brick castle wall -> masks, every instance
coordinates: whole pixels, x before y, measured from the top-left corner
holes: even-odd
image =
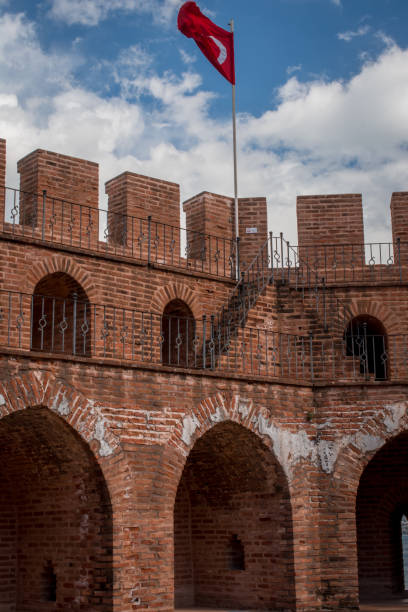
[[[398,511],[405,511],[407,404],[408,375],[393,379],[396,362],[390,363],[390,377],[382,382],[370,379],[306,381],[294,367],[279,378],[254,374],[249,365],[266,346],[263,331],[315,337],[328,342],[342,341],[349,318],[365,315],[380,320],[390,343],[396,343],[402,371],[404,367],[404,337],[408,332],[406,284],[393,276],[351,285],[333,281],[325,295],[329,313],[337,298],[347,303],[347,321],[333,318],[327,331],[314,293],[278,281],[263,290],[235,341],[239,356],[245,343],[248,368],[204,370],[163,365],[160,353],[162,315],[166,308],[187,308],[197,324],[227,304],[235,281],[159,261],[161,241],[157,243],[157,261],[150,264],[126,256],[80,249],[78,234],[73,244],[52,242],[52,215],[43,222],[39,210],[32,233],[13,236],[7,223],[0,233],[0,433],[2,441],[0,479],[0,606],[6,612],[19,610],[90,609],[103,612],[164,611],[192,605],[228,608],[285,609],[299,612],[356,609],[367,594],[379,598],[400,590],[402,573]],[[337,247],[363,241],[361,196],[308,196],[299,200],[299,248],[321,258],[326,241]],[[71,201],[70,193],[97,212],[97,164],[37,150],[19,163],[23,188]],[[178,185],[125,172],[106,184],[110,214],[152,216],[154,222],[171,224],[179,210]],[[204,193],[186,202],[187,230],[234,238],[231,199]],[[247,263],[266,238],[266,201],[262,198],[240,200],[243,262]],[[74,291],[82,303],[75,338],[89,333],[92,340],[82,357],[61,349],[61,336],[74,342],[63,324],[66,318],[72,326],[73,311],[65,311]],[[401,193],[392,203],[394,232],[403,231],[405,204]],[[281,356],[293,365],[292,345],[282,345],[267,354],[279,372]],[[150,335],[155,339],[155,350],[133,359],[132,350],[140,356]],[[40,346],[43,325],[58,337],[46,336],[47,346]],[[94,246],[99,240],[98,221],[90,227]],[[109,240],[121,240],[116,220]],[[353,269],[353,254],[345,251],[346,265]],[[129,312],[148,313],[135,323]],[[243,236],[245,227],[257,227],[258,233]],[[346,363],[350,356],[338,354],[337,362]],[[31,296],[35,290],[41,295],[34,305]],[[302,363],[311,362],[307,346]],[[0,141],[0,170],[5,149]],[[51,298],[42,311],[42,297]],[[4,316],[12,303],[13,317]],[[59,298],[59,311],[51,297]]]

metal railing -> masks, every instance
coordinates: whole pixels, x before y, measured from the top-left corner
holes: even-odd
[[[335,284],[351,284],[393,282],[403,282],[408,280],[408,244],[397,239],[395,243],[389,242],[379,242],[352,244],[328,244],[293,246],[289,248],[294,255],[293,261],[302,260],[303,264],[309,267],[317,273],[319,278],[324,278],[326,285]],[[290,268],[292,258],[288,258],[289,263],[285,264]]]
[[[234,240],[195,231],[155,221],[150,216],[142,218],[71,202],[49,196],[45,191],[40,195],[0,186],[0,197],[4,198],[8,221],[1,219],[0,229],[12,237],[22,237],[36,239],[57,245],[79,248],[89,251],[141,260],[153,264],[172,266],[223,277],[235,278],[236,244]]]
[[[304,382],[371,382],[408,380],[408,335],[370,335],[358,333],[338,338],[305,336],[290,334],[268,329],[221,327],[214,316],[204,316],[199,320],[169,315],[160,315],[119,306],[93,304],[80,299],[74,294],[68,298],[36,295],[0,290],[0,347],[5,353],[9,349],[18,349],[25,353],[32,351],[55,355],[74,356],[85,358],[114,359],[132,363],[226,372],[247,376],[260,376],[275,380],[289,380]]]

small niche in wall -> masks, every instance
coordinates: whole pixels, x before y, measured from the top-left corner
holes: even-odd
[[[244,546],[241,541],[235,533],[230,538],[228,542],[227,556],[228,564],[228,569],[237,571],[245,570],[245,553]]]
[[[54,567],[51,561],[47,561],[43,569],[42,576],[42,599],[45,601],[56,601],[57,587],[57,577],[55,572]]]

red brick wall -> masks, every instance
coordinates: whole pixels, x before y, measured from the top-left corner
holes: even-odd
[[[359,576],[360,594],[363,599],[374,599],[382,597],[389,597],[404,591],[400,520],[402,515],[408,512],[408,491],[407,486],[408,472],[406,464],[408,453],[408,438],[403,436],[394,440],[377,453],[365,470],[361,478],[357,499],[356,513],[358,544]]]
[[[176,530],[175,548],[176,570],[175,587],[176,599],[190,605],[193,592],[195,606],[261,609],[288,608],[293,604],[293,558],[290,542],[292,534],[290,505],[285,477],[271,454],[253,434],[249,434],[244,428],[231,423],[216,426],[198,441],[189,456],[180,485],[181,490],[175,505],[175,526],[180,524],[179,512],[183,516],[185,533]],[[235,536],[244,546],[244,569],[231,568],[231,540]]]
[[[297,219],[299,252],[301,259],[313,268],[318,270],[335,268],[335,262],[345,268],[354,267],[360,267],[365,265],[363,243],[364,245],[364,233],[362,203],[362,198],[360,194],[340,194],[332,195],[297,196]],[[327,280],[331,280],[330,276]]]
[[[391,203],[391,215],[392,237],[394,245],[394,255],[396,264],[406,268],[408,265],[408,192],[396,192],[392,194]],[[398,240],[400,241],[398,245]]]
[[[180,221],[180,188],[177,184],[129,172],[125,172],[106,183],[105,190],[108,195],[108,210],[109,240],[114,243],[123,245],[130,249],[139,245],[139,238],[144,236],[142,248],[142,254],[147,257],[147,216],[152,216],[151,234],[156,246],[151,249],[151,257],[153,261],[171,261],[170,249],[174,250],[174,257],[178,260],[180,256],[180,237],[179,233]]]
[[[2,443],[1,458],[2,493],[8,497],[15,512],[4,517],[4,526],[11,527],[8,537],[1,538],[1,556],[4,565],[1,597],[5,601],[15,600],[18,610],[29,612],[86,607],[107,612],[112,609],[112,528],[109,496],[101,472],[88,450],[63,423],[46,409],[33,408],[22,413],[17,413],[1,420]],[[48,601],[49,589],[44,573],[47,563],[53,567],[57,578],[56,602]],[[12,574],[18,566],[18,574]]]
[[[240,246],[240,253],[241,271],[243,271],[252,261],[257,254],[259,250],[264,244],[267,238],[267,209],[266,198],[239,198],[239,224]],[[247,233],[247,228],[257,228],[257,233]]]
[[[5,212],[5,191],[2,187],[6,185],[6,142],[4,139],[0,139],[0,227],[3,225]]]
[[[31,227],[33,236],[55,241],[67,242],[79,246],[95,245],[98,239],[98,225],[99,169],[98,164],[85,160],[38,149],[19,161],[17,167],[20,174],[20,188],[22,192],[20,200],[20,223]],[[45,189],[47,193],[44,209],[42,193]],[[36,198],[31,194],[39,194]]]

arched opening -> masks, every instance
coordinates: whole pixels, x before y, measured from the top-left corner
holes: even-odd
[[[196,329],[195,320],[191,310],[186,303],[179,299],[174,299],[166,305],[162,317],[161,329],[162,347],[162,364],[181,367],[194,367],[198,358],[196,342]]]
[[[376,380],[386,380],[388,376],[387,335],[383,324],[377,319],[369,315],[359,315],[351,320],[346,330],[344,335],[346,346],[346,356],[353,357],[361,374],[368,378],[372,376]]]
[[[377,452],[362,474],[359,485],[356,503],[356,516],[360,602],[368,602],[406,595],[407,565],[407,522],[406,518],[408,511],[408,432],[394,438]]]
[[[255,434],[235,423],[227,422],[215,426],[196,442],[187,459],[179,485],[174,508],[175,608],[198,607],[269,610],[274,609],[293,610],[295,605],[291,507],[287,481],[282,469],[272,453]]]
[[[5,612],[46,612],[60,610],[93,610],[103,612],[112,612],[112,513],[109,495],[103,475],[90,449],[64,421],[46,408],[38,407],[11,414],[0,420],[0,558],[0,611]]]
[[[31,346],[32,350],[61,353],[71,355],[90,356],[91,338],[91,312],[89,300],[83,288],[77,281],[67,274],[58,272],[44,277],[36,286],[32,297],[31,314]]]

